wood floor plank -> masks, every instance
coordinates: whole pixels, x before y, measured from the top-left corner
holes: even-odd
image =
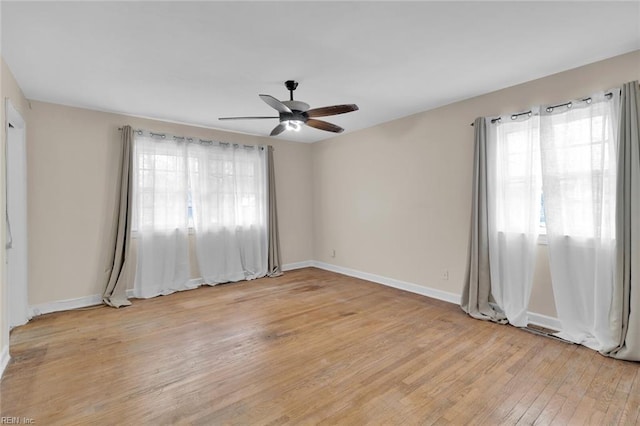
[[[619,423],[620,425],[635,424],[640,423],[640,370],[637,368],[633,368],[635,371],[635,376],[630,384],[630,388],[626,389],[623,386],[620,391],[626,394],[626,401],[621,413]],[[635,364],[628,363],[633,367],[636,367]]]
[[[537,396],[517,423],[524,425],[533,424],[538,420],[557,392],[559,388],[571,372],[567,367],[570,362],[570,358],[567,354],[567,352],[563,350],[552,364],[547,375],[538,382],[544,385]],[[549,414],[551,419],[555,416],[557,411]],[[551,405],[549,410],[553,410],[555,406]],[[562,404],[557,407],[559,411]]]
[[[44,315],[11,332],[11,361],[0,383],[0,415],[33,418],[36,424],[261,425],[371,424],[375,425],[546,424],[636,424],[639,420],[640,376],[638,363],[617,361],[580,346],[565,344],[511,327],[470,319],[458,306],[330,272],[309,268],[288,272],[280,277],[198,289],[147,300],[134,300],[132,306],[118,310],[102,307]]]

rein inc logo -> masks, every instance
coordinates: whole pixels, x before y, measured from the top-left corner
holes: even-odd
[[[23,417],[17,417],[4,416],[0,417],[0,425],[19,425],[23,424],[27,425],[31,424],[35,424],[35,420],[33,418]]]

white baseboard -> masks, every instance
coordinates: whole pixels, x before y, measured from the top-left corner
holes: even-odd
[[[293,263],[283,264],[281,268],[283,272],[298,269],[310,267],[314,266],[315,262],[310,260],[298,262]]]
[[[313,261],[313,266],[318,268],[369,281],[402,290],[414,293],[455,304],[460,304],[460,295],[408,282],[364,272],[322,262]]]
[[[562,325],[559,319],[545,315],[531,312],[528,312],[529,323],[547,328],[558,331],[562,330]]]
[[[49,313],[87,307],[102,304],[102,295],[92,295],[73,299],[69,299],[56,301],[35,305],[29,307],[30,315],[33,317]]]
[[[30,306],[29,309],[30,318],[45,314],[82,308],[103,304],[102,295],[100,294],[96,294],[94,295],[71,299],[49,302],[41,304]],[[127,298],[134,298],[133,289],[127,289],[126,294]]]
[[[9,346],[7,344],[2,350],[1,354],[0,355],[0,378],[1,378],[8,364],[9,364],[10,358]]]

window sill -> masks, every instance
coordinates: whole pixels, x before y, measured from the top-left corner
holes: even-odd
[[[190,235],[190,236],[195,234],[195,230],[193,227],[189,227],[188,230],[188,235]],[[131,232],[131,237],[132,239],[136,239],[137,237],[137,233],[139,233],[135,230],[134,230],[132,231]]]
[[[539,234],[538,237],[537,244],[540,245],[548,245],[547,235],[546,233],[544,234]]]

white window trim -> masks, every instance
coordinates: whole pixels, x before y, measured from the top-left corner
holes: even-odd
[[[540,245],[548,245],[547,235],[546,233],[546,229],[542,230],[542,228],[540,232],[538,235],[537,244]]]

